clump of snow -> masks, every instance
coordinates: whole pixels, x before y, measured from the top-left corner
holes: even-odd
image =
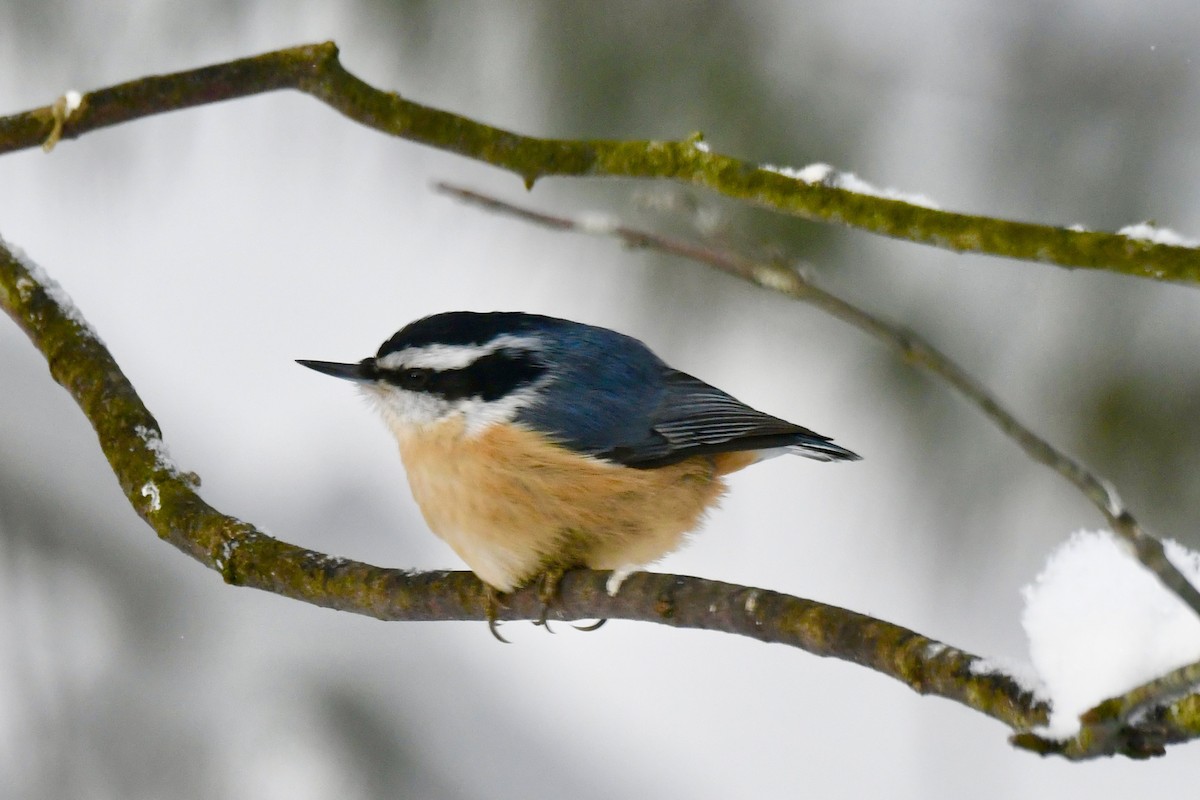
[[[1078,716],[1107,698],[1117,696],[1181,666],[1200,661],[1200,618],[1134,559],[1112,532],[1077,532],[1053,553],[1035,582],[1023,590],[1025,605],[1022,621],[1029,643],[1031,660],[1052,703],[1053,713],[1045,734],[1054,737],[1069,737],[1078,731]],[[1168,540],[1164,543],[1169,560],[1194,584],[1200,585],[1200,555]]]
[[[214,565],[218,571],[223,571],[236,553],[242,543],[239,539],[227,538],[222,541],[220,552],[214,559]]]
[[[142,439],[148,449],[154,452],[156,469],[164,471],[171,476],[177,478],[181,477],[182,473],[171,457],[167,446],[157,431],[144,426],[139,425],[134,427],[134,432]]]
[[[1161,244],[1191,248],[1200,247],[1200,241],[1187,238],[1170,228],[1160,227],[1148,222],[1144,222],[1123,227],[1116,232],[1131,239]]]
[[[837,175],[837,171],[830,165],[823,163],[814,163],[799,169],[793,167],[768,164],[762,165],[762,169],[811,184],[820,183],[829,185],[830,178]]]
[[[979,657],[972,660],[967,668],[973,676],[1002,675],[1013,681],[1017,686],[1043,700],[1047,700],[1045,688],[1033,666],[1026,662],[1010,658],[993,656],[985,658]]]
[[[946,644],[935,641],[931,641],[924,647],[923,656],[927,659],[933,659],[938,657],[950,649]]]
[[[82,105],[82,95],[79,91],[71,89],[65,92],[63,96],[64,111],[67,118]]]
[[[811,184],[817,184],[845,190],[860,194],[900,201],[936,210],[941,207],[926,195],[903,192],[892,188],[879,188],[849,172],[841,172],[826,163],[814,163],[799,169],[792,167],[769,164],[760,165],[762,169]]]
[[[16,280],[15,286],[21,303],[28,303],[31,298],[33,290],[37,287],[37,283],[30,277],[22,276]]]
[[[161,510],[161,495],[159,487],[152,481],[146,483],[141,487],[140,494],[144,497],[149,498],[150,512],[153,513]]]

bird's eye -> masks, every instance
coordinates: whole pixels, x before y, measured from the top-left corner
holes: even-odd
[[[425,387],[429,381],[429,371],[422,369],[409,369],[404,374],[404,381],[407,387],[413,389],[420,389]]]

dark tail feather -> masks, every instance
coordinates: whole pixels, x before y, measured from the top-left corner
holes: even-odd
[[[793,443],[787,447],[789,452],[811,459],[825,462],[840,461],[854,461],[861,460],[861,456],[826,439],[818,437],[805,437],[799,441]]]

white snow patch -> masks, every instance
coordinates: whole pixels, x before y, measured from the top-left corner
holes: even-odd
[[[700,152],[707,153],[711,152],[710,146],[702,140],[696,140],[692,142],[693,147]]]
[[[161,510],[161,496],[159,487],[152,481],[143,484],[140,491],[141,496],[150,498],[150,512],[153,513]]]
[[[1014,681],[1020,688],[1034,695],[1041,700],[1049,700],[1044,686],[1033,666],[1029,662],[1000,657],[992,657],[984,658],[980,657],[972,660],[968,667],[970,674],[977,676],[990,675],[1003,675]]]
[[[65,92],[63,96],[65,118],[69,118],[71,114],[81,106],[82,102],[82,95],[79,91],[71,89]]]
[[[227,565],[240,546],[240,540],[227,538],[222,541],[220,552],[214,559],[214,566],[220,571],[224,570]]]
[[[799,169],[784,165],[762,164],[762,169],[811,184],[816,183],[825,183],[832,175],[836,175],[836,170],[830,165],[823,163],[814,163]]]
[[[239,549],[243,542],[241,538],[226,538],[222,540],[220,551],[213,559],[213,563],[218,571],[224,571],[226,567]],[[275,572],[271,571],[271,575],[275,578]]]
[[[63,314],[81,329],[81,333],[98,342],[101,341],[64,289],[36,263],[29,258],[20,248],[7,242],[0,236],[0,246],[8,250],[16,261],[30,274],[28,278],[23,276],[17,280],[16,287],[23,303],[27,302],[36,284],[40,285],[43,290],[58,307]]]
[[[799,169],[791,167],[768,164],[761,165],[762,169],[811,184],[817,184],[846,190],[859,194],[899,201],[936,210],[941,207],[927,195],[905,192],[891,188],[879,188],[852,173],[839,171],[826,163],[814,163]]]
[[[145,444],[155,455],[155,465],[157,469],[167,472],[171,477],[178,478],[183,474],[171,457],[167,445],[156,431],[144,426],[139,425],[133,430]]]
[[[925,646],[923,654],[926,659],[932,659],[939,656],[949,648],[942,642],[931,641]]]
[[[1200,241],[1188,238],[1169,228],[1160,227],[1147,222],[1143,222],[1118,229],[1117,234],[1132,239],[1167,245],[1192,248],[1200,247]]]
[[[1077,223],[1070,225],[1065,228],[1073,232],[1077,232],[1081,233],[1090,231],[1090,229],[1083,225],[1084,224]]]
[[[37,283],[29,277],[25,276],[21,276],[15,283],[15,287],[18,293],[21,303],[28,303],[32,294],[33,289],[37,286]]]
[[[1079,730],[1078,716],[1107,698],[1117,696],[1181,666],[1200,660],[1200,618],[1134,559],[1113,533],[1080,531],[1054,551],[1034,583],[1023,590],[1025,605],[1022,621],[1029,643],[1031,659],[1054,709],[1045,735],[1068,738]],[[1194,584],[1200,585],[1200,555],[1168,540],[1164,543],[1169,560]]]

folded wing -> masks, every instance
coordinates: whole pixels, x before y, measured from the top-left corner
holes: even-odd
[[[623,443],[597,455],[627,466],[645,468],[668,465],[696,455],[755,450],[785,449],[796,454],[819,461],[858,460],[858,455],[835,444],[828,438],[808,429],[753,409],[724,392],[682,372],[670,370],[666,375],[659,401],[647,420],[646,436],[635,442]]]

